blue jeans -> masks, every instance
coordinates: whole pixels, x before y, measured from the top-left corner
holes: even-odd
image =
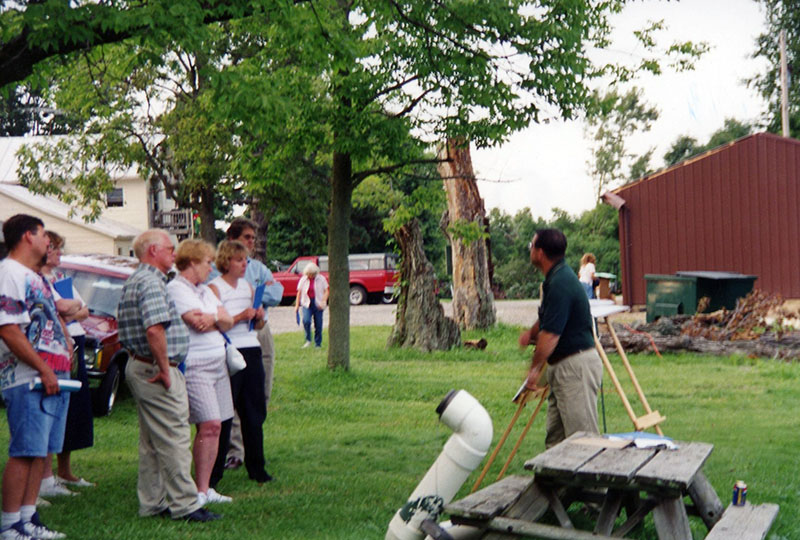
[[[314,300],[311,300],[309,308],[303,307],[303,324],[305,332],[305,338],[309,343],[311,340],[311,321],[313,316],[314,326],[314,338],[315,346],[321,347],[322,341],[323,310],[319,309]]]
[[[589,299],[594,299],[594,292],[593,287],[591,284],[583,283],[585,282],[580,282],[584,289]]]

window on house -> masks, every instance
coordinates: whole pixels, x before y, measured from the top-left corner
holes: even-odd
[[[115,188],[107,194],[107,207],[123,207],[123,188]]]

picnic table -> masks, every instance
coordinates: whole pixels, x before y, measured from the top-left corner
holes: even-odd
[[[517,475],[508,477],[445,507],[454,523],[479,527],[486,532],[484,539],[537,538],[568,539],[587,539],[620,538],[631,532],[651,513],[659,540],[692,540],[688,514],[698,514],[711,532],[707,538],[764,538],[777,513],[777,505],[731,507],[723,513],[723,505],[701,469],[713,450],[712,444],[697,442],[677,442],[678,449],[639,448],[594,435],[579,433],[525,462],[525,468],[535,475]],[[580,501],[597,511],[593,532],[575,529],[567,510],[574,501]],[[558,520],[559,526],[536,523],[550,509]],[[623,507],[626,521],[614,528]]]

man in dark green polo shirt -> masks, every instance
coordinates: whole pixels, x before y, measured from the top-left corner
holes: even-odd
[[[563,233],[555,229],[537,230],[531,243],[530,257],[532,262],[545,276],[538,320],[531,328],[520,335],[519,342],[522,347],[535,343],[535,351],[525,386],[530,390],[536,390],[546,361],[548,365],[546,378],[550,388],[546,426],[546,447],[551,447],[578,431],[597,433],[597,394],[603,375],[602,363],[595,349],[592,328],[593,323],[587,296],[576,275],[564,262],[567,240]]]

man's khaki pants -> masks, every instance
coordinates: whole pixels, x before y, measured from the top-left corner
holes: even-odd
[[[273,382],[274,358],[274,340],[267,322],[258,332],[257,336],[262,353],[262,359],[265,375],[265,387],[266,405],[268,410]],[[228,459],[233,458],[244,461],[244,452],[239,415],[235,413],[232,425],[230,447],[227,455]]]
[[[584,350],[564,358],[555,364],[547,366],[546,374],[550,389],[546,422],[546,448],[551,447],[578,431],[585,431],[591,433],[599,433],[597,421],[597,393],[602,381],[603,364],[594,348]]]
[[[139,443],[139,462],[137,492],[140,505],[139,514],[143,516],[155,515],[168,508],[173,519],[187,515],[200,507],[197,501],[197,489],[191,474],[192,455],[190,450],[191,440],[188,401],[184,376],[177,368],[170,367],[171,385],[169,391],[160,383],[147,382],[157,373],[158,367],[131,358],[127,363],[125,371],[126,379],[137,405],[140,432]]]

